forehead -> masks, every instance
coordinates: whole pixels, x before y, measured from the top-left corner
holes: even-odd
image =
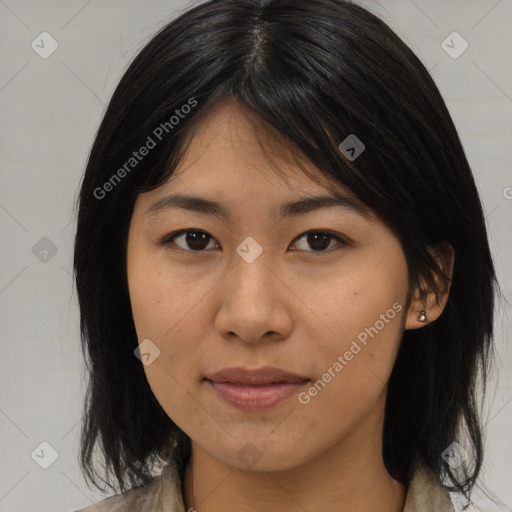
[[[343,186],[326,176],[303,156],[284,142],[280,134],[271,126],[232,100],[225,100],[218,104],[198,122],[185,144],[186,150],[182,159],[168,181],[158,188],[139,197],[137,201],[142,203],[146,220],[155,219],[169,210],[202,213],[233,221],[233,212],[245,216],[258,211],[258,215],[267,210],[273,219],[295,216],[322,208],[341,206],[347,211],[368,218],[372,217],[370,210]]]
[[[335,189],[349,196],[349,191],[325,175],[291,145],[286,142],[281,134],[273,127],[248,109],[231,99],[225,99],[213,107],[204,118],[199,121],[186,140],[186,150],[183,157],[167,183],[177,189],[182,187],[185,182],[201,187],[207,185],[214,194],[217,187],[219,193],[226,189],[233,190],[237,187],[251,187],[264,191],[270,188],[283,187],[298,195]]]

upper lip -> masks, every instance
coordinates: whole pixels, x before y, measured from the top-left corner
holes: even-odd
[[[301,382],[310,380],[300,376],[275,367],[268,366],[257,369],[249,369],[241,367],[234,367],[226,368],[218,372],[206,376],[206,379],[218,383],[227,383],[247,385],[260,385],[284,382],[288,383]]]

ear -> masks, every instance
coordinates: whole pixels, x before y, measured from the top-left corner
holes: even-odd
[[[407,313],[405,325],[405,330],[420,328],[436,320],[442,313],[447,302],[453,276],[453,272],[455,257],[455,252],[452,246],[447,241],[429,249],[429,250],[440,266],[443,272],[450,278],[446,286],[436,276],[436,282],[433,290],[428,289],[424,281],[422,281],[422,289],[416,288],[413,292]],[[419,320],[420,315],[424,309],[426,318],[424,321]]]

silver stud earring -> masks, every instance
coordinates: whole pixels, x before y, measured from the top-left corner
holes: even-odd
[[[417,320],[421,322],[425,322],[427,319],[425,310],[421,310],[419,316],[418,315]]]

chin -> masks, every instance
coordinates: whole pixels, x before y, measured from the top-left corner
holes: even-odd
[[[302,451],[297,451],[297,443],[291,442],[289,438],[287,444],[282,440],[276,440],[272,442],[267,439],[253,440],[248,440],[245,442],[235,442],[232,450],[230,446],[220,450],[218,445],[209,454],[226,465],[241,471],[246,471],[265,472],[290,470],[307,462],[308,458],[307,454]]]

